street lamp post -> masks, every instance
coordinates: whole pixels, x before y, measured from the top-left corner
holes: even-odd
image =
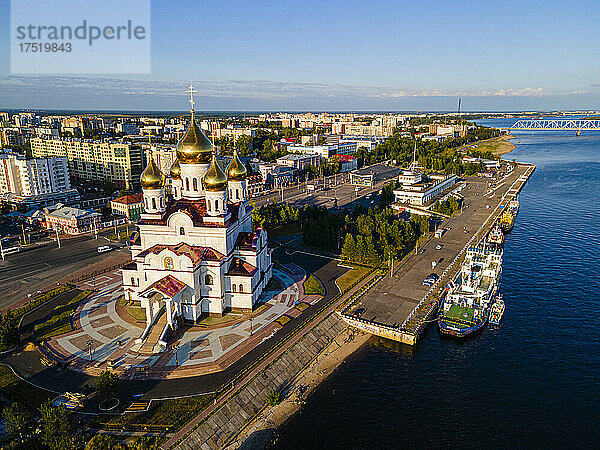
[[[90,362],[93,361],[93,340],[88,340],[86,344],[90,358]]]
[[[252,323],[253,319],[254,318],[250,317],[250,336],[254,335],[253,334],[253,326],[252,328],[253,323],[253,321]]]
[[[61,244],[59,235],[59,231],[58,228],[55,229],[57,238],[58,248],[61,248]]]
[[[173,347],[175,355],[176,368],[177,366],[178,368],[178,351],[179,345],[177,344],[176,343]]]
[[[5,260],[4,251],[3,252],[2,242],[2,238],[0,235],[0,253],[2,260]]]

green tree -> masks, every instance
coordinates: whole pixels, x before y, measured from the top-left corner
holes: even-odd
[[[95,380],[95,385],[98,396],[101,400],[106,400],[117,396],[120,388],[120,382],[118,376],[108,370],[104,370]]]
[[[4,315],[0,317],[0,345],[6,348],[10,348],[18,344],[19,338],[19,322],[15,314],[9,309]]]
[[[32,415],[25,406],[20,403],[16,402],[4,409],[4,416],[6,420],[6,428],[9,433],[17,438],[22,442],[30,436],[35,426],[35,421]]]
[[[64,405],[55,406],[50,402],[44,404],[40,407],[41,439],[42,443],[52,450],[67,450],[76,448],[75,441],[71,434],[71,424],[69,415]]]
[[[271,390],[268,395],[267,402],[268,406],[274,406],[280,403],[283,399],[283,397],[280,391],[276,390]]]
[[[128,446],[122,443],[116,439],[112,436],[104,434],[98,434],[93,436],[87,444],[84,450],[127,450]]]

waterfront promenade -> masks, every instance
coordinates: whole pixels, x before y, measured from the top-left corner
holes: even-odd
[[[481,177],[472,177],[465,180],[466,187],[460,192],[464,199],[464,209],[451,217],[442,221],[438,226],[447,230],[440,239],[431,237],[421,244],[418,249],[405,257],[395,269],[393,275],[384,277],[356,301],[343,311],[342,315],[346,322],[365,331],[412,345],[416,343],[419,335],[437,311],[437,296],[459,267],[464,250],[467,246],[483,237],[508,201],[516,196],[534,169],[532,165],[519,164],[513,171],[490,188],[489,179]],[[431,287],[422,285],[422,280],[433,271],[441,278]]]

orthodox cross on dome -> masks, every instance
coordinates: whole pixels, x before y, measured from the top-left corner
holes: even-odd
[[[197,89],[196,91],[191,83],[189,87],[189,88],[186,92],[190,93],[190,99],[191,111],[194,111],[194,104],[195,104],[193,96],[195,92],[196,93],[197,93]]]

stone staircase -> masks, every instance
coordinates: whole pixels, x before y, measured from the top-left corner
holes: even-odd
[[[167,323],[167,316],[164,310],[160,314],[160,316],[154,323],[148,336],[141,346],[138,352],[145,354],[150,354],[154,353],[154,348],[158,343],[161,335],[164,328]]]

